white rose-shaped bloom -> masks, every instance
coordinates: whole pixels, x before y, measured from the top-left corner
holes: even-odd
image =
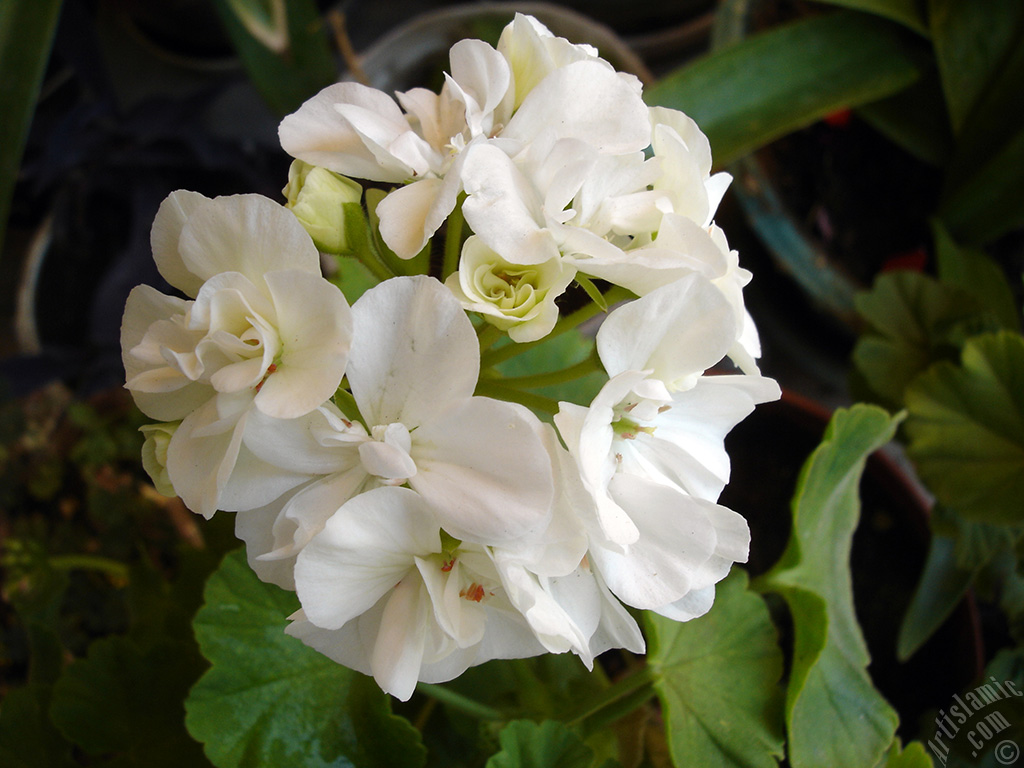
[[[159,421],[183,420],[167,447],[167,469],[172,485],[190,508],[209,517],[219,507],[240,509],[263,504],[303,479],[263,464],[234,468],[240,457],[249,462],[241,440],[251,408],[274,418],[293,418],[314,410],[333,395],[345,372],[351,335],[351,312],[341,292],[320,276],[318,251],[295,217],[281,206],[256,194],[212,199],[180,190],[163,202],[154,222],[152,234],[153,256],[164,279],[194,300],[166,296],[147,286],[139,286],[129,295],[122,324],[121,342],[128,387],[141,411]],[[249,492],[243,479],[248,473],[266,479],[258,492]],[[235,490],[223,498],[230,477]]]
[[[445,283],[466,310],[480,313],[486,321],[509,333],[510,338],[517,342],[530,342],[544,337],[551,331],[559,316],[554,300],[562,294],[575,277],[576,270],[558,258],[536,265],[521,265],[507,262],[474,235],[464,243],[458,271],[450,276]]]
[[[468,667],[495,658],[519,658],[544,652],[518,611],[509,603],[490,558],[481,546],[458,544],[445,550],[437,518],[422,497],[409,489],[383,486],[355,497],[340,508],[298,556],[295,568],[295,585],[303,609],[285,631],[342,664],[373,676],[383,690],[405,701],[412,695],[417,681],[442,682],[461,674]]]

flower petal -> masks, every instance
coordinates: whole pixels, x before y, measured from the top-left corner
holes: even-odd
[[[210,199],[198,193],[186,190],[175,190],[160,205],[152,226],[150,239],[154,260],[159,272],[170,285],[180,290],[186,295],[195,298],[204,280],[191,271],[186,265],[179,252],[179,242],[182,230],[190,215],[199,207]]]
[[[410,128],[396,102],[385,93],[358,83],[346,82],[329,86],[308,100],[294,113],[285,117],[279,126],[279,136],[282,147],[288,154],[312,164],[352,177],[388,182],[402,182],[412,174],[412,169],[396,159],[389,163],[382,164],[379,157],[367,147],[363,137],[337,109],[336,105],[351,105],[361,108],[371,117],[378,121],[384,133],[392,139]]]
[[[602,324],[597,336],[597,347],[600,358],[610,376],[629,370],[653,370],[652,377],[661,380],[671,389],[691,387],[698,376],[723,358],[736,338],[736,322],[732,308],[721,292],[702,276],[693,274],[615,309]]]
[[[277,270],[292,269],[320,275],[319,253],[297,218],[284,207],[260,195],[246,194],[215,198],[195,207],[183,228],[179,245],[181,257],[186,268],[204,281],[222,272],[240,272],[259,288],[264,285],[263,278],[266,273]]]
[[[354,398],[369,426],[402,422],[411,430],[449,403],[470,397],[475,389],[479,370],[479,347],[474,329],[458,302],[439,281],[425,276],[392,278],[364,293],[352,308],[354,337],[347,373]]]
[[[571,63],[550,73],[530,91],[502,133],[502,137],[517,140],[527,146],[542,133],[550,133],[553,139],[572,138],[582,139],[602,152],[610,154],[621,154],[644,150],[651,142],[651,129],[647,107],[641,99],[639,86],[612,70],[606,63],[594,60],[584,60]]]
[[[409,573],[415,574],[415,556],[440,552],[441,546],[437,522],[422,498],[406,488],[383,487],[358,495],[343,505],[299,554],[295,569],[296,590],[307,619],[324,629],[337,629],[369,609]]]
[[[550,458],[536,430],[536,418],[530,412],[505,402],[481,397],[473,397],[450,406],[414,432],[412,454],[419,472],[409,482],[435,509],[443,528],[455,537],[485,544],[493,544],[518,538],[548,526],[554,490]]]
[[[278,418],[294,418],[310,412],[329,400],[335,393],[345,373],[352,336],[352,322],[351,311],[341,291],[319,276],[295,270],[284,270],[265,274],[265,280],[276,310],[278,335],[283,348],[275,372],[265,379],[255,399],[255,404],[263,413]]]

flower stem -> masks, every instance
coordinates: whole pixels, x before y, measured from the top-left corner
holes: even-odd
[[[583,307],[559,319],[550,333],[543,338],[536,341],[517,344],[511,344],[489,351],[481,357],[481,369],[487,368],[523,353],[534,347],[571,330],[575,328],[603,311],[596,303],[592,302]],[[631,292],[619,286],[614,286],[603,295],[609,306],[619,301],[627,299],[633,296]]]
[[[593,733],[606,725],[619,719],[643,704],[654,695],[653,685],[658,677],[651,667],[646,665],[635,672],[621,679],[587,702],[564,720],[568,725],[579,727],[586,733]]]
[[[449,216],[447,222],[442,273],[441,279],[444,280],[458,269],[462,243],[462,235],[464,219],[460,200]]]
[[[421,683],[417,684],[417,691],[427,696],[479,719],[484,720],[500,721],[508,719],[505,714],[494,708],[474,700],[449,688],[436,684]]]
[[[65,555],[57,555],[49,557],[47,562],[53,569],[66,571],[79,569],[97,571],[105,573],[119,581],[129,581],[129,570],[126,564],[106,557],[84,554],[67,554]]]
[[[517,389],[534,389],[559,384],[577,379],[596,371],[603,370],[597,356],[592,354],[583,360],[564,369],[543,373],[514,377],[506,377],[493,380],[501,386]]]
[[[481,352],[482,353],[491,347],[502,335],[502,331],[490,323],[484,321],[477,331],[478,340]]]
[[[534,410],[552,414],[559,413],[559,403],[551,398],[509,387],[504,387],[499,380],[480,380],[477,385],[475,395],[490,397],[524,405]]]

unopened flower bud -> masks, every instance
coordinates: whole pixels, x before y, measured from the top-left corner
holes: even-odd
[[[145,435],[145,440],[142,450],[142,464],[158,492],[169,497],[173,497],[177,495],[171,483],[166,467],[168,447],[173,435],[179,426],[178,422],[145,425],[139,429]]]
[[[285,206],[291,210],[309,234],[320,251],[338,254],[349,250],[345,226],[344,203],[359,203],[362,193],[362,187],[352,180],[323,168],[311,165],[300,160],[294,160],[289,169],[289,180],[283,192],[287,200]]]

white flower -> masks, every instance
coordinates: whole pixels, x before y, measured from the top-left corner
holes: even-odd
[[[650,125],[637,78],[616,73],[608,64],[581,48],[550,43],[536,25],[520,19],[504,37],[503,51],[514,57],[513,65],[497,50],[478,40],[462,40],[451,49],[451,70],[439,95],[420,88],[397,95],[401,108],[386,94],[352,82],[327,87],[282,121],[279,132],[282,147],[292,156],[349,176],[403,185],[387,196],[378,207],[382,237],[397,255],[405,259],[416,255],[454,208],[462,184],[462,163],[466,148],[490,142],[512,156],[538,140],[580,139],[602,153],[615,154],[643,150],[650,142]],[[540,70],[527,66],[521,52],[540,48],[553,55]],[[522,81],[516,84],[513,71],[518,70]]]
[[[473,327],[452,294],[435,279],[422,276],[389,279],[364,294],[352,309],[355,332],[347,375],[354,399],[369,431],[328,403],[301,419],[283,420],[253,417],[247,430],[244,443],[254,456],[287,472],[316,480],[289,499],[273,522],[273,545],[258,554],[264,560],[293,558],[349,498],[382,485],[407,485],[422,495],[447,532],[461,539],[486,544],[512,541],[549,525],[554,490],[551,461],[545,448],[537,418],[522,406],[473,395],[479,371],[479,349]]]
[[[510,338],[517,342],[528,342],[543,338],[551,331],[559,316],[554,300],[564,292],[577,271],[557,258],[535,265],[521,265],[507,262],[475,236],[470,236],[464,244],[458,271],[449,276],[446,284],[467,311],[479,312],[486,321],[509,333]]]
[[[780,396],[776,382],[759,376],[706,376],[702,373],[728,351],[737,333],[732,310],[723,294],[696,273],[614,310],[599,330],[597,344],[600,359],[611,377],[588,408],[562,402],[555,424],[578,465],[583,484],[596,503],[589,527],[591,557],[614,594],[632,606],[658,611],[674,618],[690,618],[710,608],[714,584],[726,575],[732,562],[745,560],[750,536],[743,518],[714,503],[728,479],[730,466],[724,447],[725,434],[760,403]]]
[[[643,637],[635,621],[611,593],[598,572],[591,569],[587,558],[588,538],[584,520],[593,517],[594,502],[584,487],[573,459],[560,444],[553,428],[546,424],[542,433],[554,468],[557,488],[551,523],[542,533],[490,549],[508,599],[522,614],[544,648],[553,653],[574,652],[591,669],[595,656],[611,648],[624,648],[638,653],[644,650]]]
[[[439,682],[454,678],[470,666],[492,659],[529,656],[544,652],[519,614],[507,601],[490,558],[481,547],[442,539],[438,520],[422,497],[407,488],[381,487],[358,496],[343,505],[298,556],[295,568],[296,590],[303,608],[286,631],[346,666],[372,675],[384,691],[407,701],[419,680]]]
[[[181,190],[165,199],[153,224],[152,239],[154,258],[164,279],[194,300],[166,296],[147,286],[139,286],[129,295],[122,324],[121,342],[128,387],[141,411],[160,422],[183,420],[168,444],[167,469],[172,485],[191,508],[209,517],[221,505],[237,509],[251,503],[241,482],[233,483],[238,493],[222,499],[240,452],[247,415],[252,408],[275,418],[293,418],[314,410],[333,395],[345,372],[351,333],[350,309],[340,291],[321,277],[317,249],[296,219],[284,208],[256,194],[212,199]],[[262,466],[241,469],[265,476],[277,495],[301,480]],[[254,500],[259,507],[270,498]]]

